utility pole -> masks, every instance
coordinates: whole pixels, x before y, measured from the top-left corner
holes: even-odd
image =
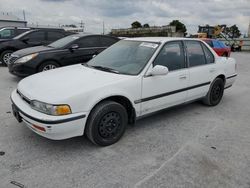
[[[23,9],[23,16],[25,22],[26,20],[25,9],[24,11]]]
[[[80,23],[80,28],[83,28],[83,33],[85,28],[85,24],[82,19]]]
[[[103,20],[103,36],[105,33],[105,25]]]

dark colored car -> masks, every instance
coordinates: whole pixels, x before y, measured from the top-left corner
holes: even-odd
[[[0,40],[0,60],[4,65],[8,64],[8,61],[11,54],[16,51],[22,49],[35,46],[46,45],[51,43],[72,33],[66,32],[65,30],[61,29],[41,29],[37,30],[30,30],[23,33],[11,39],[6,39]]]
[[[230,47],[227,46],[222,42],[218,40],[214,39],[212,39],[206,38],[201,40],[205,41],[210,47],[212,47],[215,52],[220,56],[222,56],[229,57],[231,52],[231,51]]]
[[[9,39],[14,38],[14,37],[23,33],[30,30],[31,28],[14,27],[13,27],[2,27],[4,28],[0,28],[0,39]]]
[[[8,66],[10,73],[22,77],[59,67],[81,63],[89,61],[93,56],[101,52],[105,49],[120,40],[114,37],[103,35],[94,35],[78,34],[74,34],[61,39],[52,43],[47,46],[41,46],[23,49],[16,52],[11,55]]]

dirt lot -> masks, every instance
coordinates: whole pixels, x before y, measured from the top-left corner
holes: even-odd
[[[158,114],[141,120],[133,127],[129,127],[125,135],[117,144],[103,148],[92,145],[89,141],[82,137],[59,141],[52,141],[41,137],[32,132],[22,124],[18,124],[12,116],[9,95],[20,80],[9,74],[6,67],[0,67],[0,184],[0,188],[30,187],[53,188],[58,187],[62,188],[75,187],[145,187],[215,187],[250,188],[250,53],[232,53],[232,55],[238,61],[238,74],[237,81],[234,86],[226,90],[222,101],[217,107],[206,107],[197,102],[184,106],[165,111]]]

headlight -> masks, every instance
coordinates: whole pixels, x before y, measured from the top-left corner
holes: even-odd
[[[30,60],[34,58],[39,54],[37,53],[33,53],[35,54],[31,54],[20,58],[15,61],[15,63],[25,63]]]
[[[69,105],[55,105],[44,103],[39,101],[33,100],[30,104],[32,108],[43,113],[50,115],[65,115],[70,114],[72,113]]]

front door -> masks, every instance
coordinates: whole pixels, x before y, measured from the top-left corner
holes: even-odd
[[[142,84],[142,95],[141,100],[136,101],[141,103],[141,115],[142,115],[156,111],[175,105],[182,103],[186,100],[187,93],[186,89],[188,85],[189,75],[188,71],[186,67],[184,51],[183,44],[181,41],[172,41],[174,42],[169,42],[165,44],[159,53],[154,62],[152,66],[160,65],[165,66],[169,69],[169,73],[166,75],[153,76],[149,76],[143,77]]]

